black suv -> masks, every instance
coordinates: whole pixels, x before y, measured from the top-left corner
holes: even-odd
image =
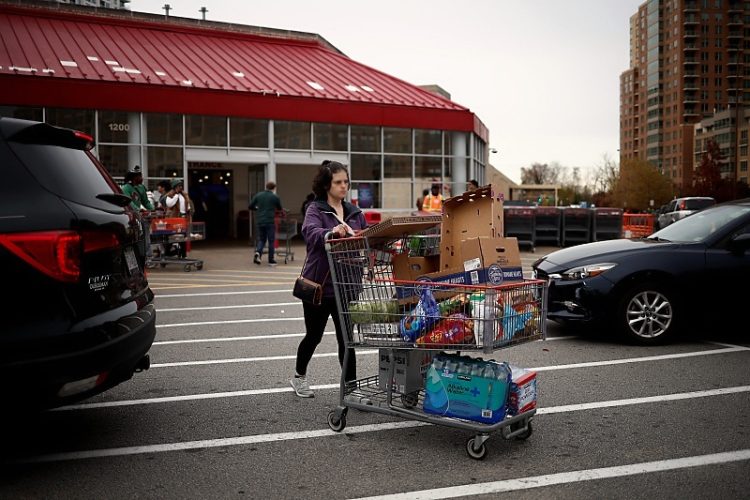
[[[55,407],[102,392],[130,378],[134,372],[149,368],[148,352],[155,336],[155,316],[153,297],[144,273],[145,253],[144,231],[139,217],[129,206],[130,201],[91,152],[94,139],[82,133],[37,122],[0,117],[0,264],[3,293],[0,302],[0,397],[5,408],[33,409]]]

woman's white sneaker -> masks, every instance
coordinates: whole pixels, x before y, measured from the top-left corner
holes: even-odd
[[[306,377],[295,377],[290,380],[290,383],[295,392],[297,396],[305,398],[311,398],[315,396],[308,382]]]

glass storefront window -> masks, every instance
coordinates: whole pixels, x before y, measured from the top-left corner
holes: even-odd
[[[268,120],[256,120],[240,118],[230,118],[230,147],[268,148]]]
[[[140,157],[140,146],[121,146],[99,145],[97,149],[99,160],[105,167],[109,173],[121,183],[126,172],[132,167],[136,165],[142,165]]]
[[[351,157],[350,174],[352,179],[361,180],[381,180],[381,159],[380,155],[372,155],[352,154]]]
[[[412,179],[412,156],[392,156],[386,155],[384,158],[384,178],[403,178]]]
[[[94,128],[94,116],[95,114],[93,110],[54,108],[47,108],[46,113],[46,122],[52,125],[68,128],[80,131],[93,137],[95,133]]]
[[[274,147],[277,149],[288,149],[309,150],[311,147],[310,141],[311,127],[311,123],[306,122],[274,121]]]
[[[381,183],[377,182],[353,182],[351,188],[352,190],[356,190],[356,198],[358,206],[363,209],[374,208],[382,208],[381,203]],[[353,201],[354,199],[354,191],[351,191]]]
[[[415,202],[416,198],[412,195],[413,185],[410,180],[389,180],[385,179],[382,184],[382,209],[402,209],[407,208],[416,210]]]
[[[347,151],[348,145],[348,129],[347,125],[320,123],[313,123],[314,149],[320,151]]]
[[[442,134],[440,130],[425,130],[415,129],[415,154],[423,154],[438,155],[442,154]]]
[[[37,121],[43,121],[43,108],[39,108],[15,106],[0,106],[0,116]]]
[[[354,152],[380,152],[381,148],[381,134],[380,127],[365,126],[351,125],[351,150]]]
[[[132,113],[117,111],[99,111],[98,129],[98,143],[124,143],[139,144],[141,141],[140,124],[140,113]]]
[[[412,153],[412,134],[411,129],[393,128],[384,128],[384,151],[392,153]]]
[[[225,117],[212,116],[185,115],[185,132],[187,145],[204,146],[227,146],[227,126]]]
[[[415,178],[435,178],[440,179],[442,176],[442,162],[440,157],[415,157]]]
[[[144,114],[146,125],[147,144],[182,145],[182,116],[175,114]]]
[[[148,177],[154,177],[174,179],[175,178],[182,178],[183,170],[183,152],[182,148],[166,147],[147,147],[146,153],[148,160]]]

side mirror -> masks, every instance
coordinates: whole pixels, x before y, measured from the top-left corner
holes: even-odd
[[[747,251],[750,247],[750,233],[743,233],[735,236],[731,238],[730,243],[730,249],[737,252],[741,253]]]

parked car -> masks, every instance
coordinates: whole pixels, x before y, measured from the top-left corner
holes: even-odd
[[[747,307],[747,293],[744,288],[750,279],[750,198],[713,206],[676,222],[646,238],[612,240],[585,244],[552,252],[531,265],[535,276],[549,281],[549,319],[571,324],[591,324],[609,328],[644,345],[664,341],[689,327],[714,329],[719,324],[745,326],[746,320],[741,312]]]
[[[155,335],[153,296],[144,274],[145,242],[143,227],[139,217],[129,206],[130,201],[91,152],[93,140],[85,134],[36,122],[0,117],[0,268],[3,272],[2,325],[0,329],[0,391],[5,412],[58,406],[102,392],[130,378],[135,371],[148,368],[148,353]]]
[[[716,204],[715,198],[710,197],[682,197],[670,201],[664,209],[660,211],[656,222],[659,229],[661,229],[700,210]]]

